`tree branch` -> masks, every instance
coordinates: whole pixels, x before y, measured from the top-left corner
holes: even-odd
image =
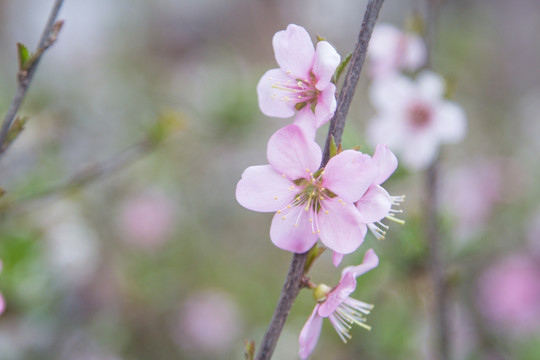
[[[34,52],[35,57],[30,60],[31,62],[27,68],[23,69],[19,69],[18,76],[18,83],[17,90],[2,124],[0,132],[0,156],[7,150],[6,142],[11,126],[15,120],[18,111],[23,101],[39,62],[43,54],[55,41],[59,31],[62,25],[61,21],[56,21],[58,14],[64,0],[56,0],[43,32],[36,51]]]
[[[332,136],[335,140],[336,144],[340,144],[342,134],[344,129],[346,118],[359,78],[366,55],[367,47],[374,27],[384,0],[369,0],[356,46],[340,93],[337,102],[337,107],[335,115],[331,120],[329,131],[326,141],[322,164],[321,167],[325,166],[329,159],[330,144]],[[291,263],[279,300],[268,329],[261,343],[256,359],[259,360],[270,360],[279,337],[294,301],[300,291],[301,281],[304,274],[304,265],[306,261],[307,253],[302,254],[294,254]]]

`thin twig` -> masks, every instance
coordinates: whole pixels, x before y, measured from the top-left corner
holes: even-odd
[[[156,143],[148,139],[144,139],[138,143],[119,153],[112,158],[100,163],[97,163],[87,167],[61,184],[47,188],[38,192],[31,194],[24,198],[14,200],[12,205],[7,204],[5,208],[0,210],[0,220],[6,217],[20,214],[28,211],[36,207],[41,206],[83,187],[91,183],[108,176],[131,164],[153,149]]]
[[[357,44],[350,62],[348,71],[338,98],[336,112],[331,121],[328,135],[326,141],[322,164],[321,167],[325,166],[329,159],[329,148],[331,136],[335,139],[336,144],[340,144],[349,107],[357,85],[360,74],[365,58],[368,44],[380,10],[384,0],[370,0],[367,6]],[[291,263],[290,268],[277,305],[268,329],[261,343],[256,359],[259,360],[267,360],[271,358],[278,339],[295,299],[299,293],[302,280],[307,253],[302,254],[294,254]]]
[[[46,49],[50,47],[55,42],[58,31],[61,26],[61,22],[56,21],[59,12],[63,2],[63,0],[56,0],[43,32],[36,51],[35,53],[36,57],[32,61],[29,67],[23,71],[19,69],[17,90],[2,124],[2,127],[0,133],[0,156],[4,153],[7,147],[4,146],[9,133],[10,128],[16,117],[18,111],[22,103],[41,58]]]
[[[433,289],[434,302],[435,354],[435,359],[446,360],[450,359],[449,348],[448,311],[447,291],[446,291],[444,271],[444,260],[442,248],[442,242],[439,225],[438,209],[439,205],[438,192],[439,162],[439,158],[436,158],[427,170],[426,175],[426,205],[425,203],[426,234],[430,249],[429,256],[431,271],[431,278]],[[436,29],[436,25],[440,7],[440,0],[427,0],[426,24],[424,37],[427,49],[427,55],[426,68],[432,67],[432,55]]]
[[[365,59],[370,38],[384,0],[370,0],[367,6],[358,40],[355,47],[344,82],[337,101],[338,105],[335,113],[330,123],[329,132],[326,140],[322,163],[322,167],[328,162],[330,150],[331,136],[335,139],[336,144],[340,144],[345,125],[346,119]]]

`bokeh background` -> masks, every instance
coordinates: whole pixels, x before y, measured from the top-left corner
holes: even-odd
[[[331,41],[343,56],[352,50],[367,2],[308,0],[153,0],[66,0],[60,18],[66,20],[57,43],[45,54],[20,114],[30,117],[26,129],[0,161],[0,185],[8,191],[0,200],[0,290],[8,306],[0,317],[0,360],[41,359],[76,360],[158,359],[243,359],[244,339],[261,340],[274,308],[292,256],[270,244],[268,232],[271,215],[249,212],[235,202],[235,185],[246,166],[265,163],[266,139],[289,120],[266,118],[258,109],[255,88],[260,76],[275,65],[271,43],[272,34],[293,22]],[[540,3],[535,0],[447,0],[438,19],[432,66],[455,86],[455,100],[464,107],[470,124],[464,143],[443,147],[441,157],[441,214],[449,290],[452,358],[488,360],[511,359],[536,360],[540,358],[540,193],[539,180],[540,122]],[[344,346],[327,322],[312,359],[432,359],[432,297],[422,211],[426,175],[400,169],[386,185],[391,194],[406,194],[404,226],[393,224],[385,240],[377,241],[370,234],[357,254],[345,258],[345,264],[359,264],[366,249],[373,247],[382,259],[379,268],[360,278],[355,297],[376,305],[368,320],[373,330],[352,329],[353,340]],[[53,0],[0,0],[0,114],[5,114],[16,87],[16,41],[35,49]],[[310,292],[302,291],[294,306],[273,358],[281,360],[297,359],[298,335],[314,305]],[[368,78],[362,75],[343,138],[345,146],[365,145],[364,129],[373,112],[367,97]],[[380,19],[405,29],[414,13],[424,14],[425,1],[386,1]],[[324,254],[311,273],[314,281],[335,284],[340,274],[332,267],[329,254]],[[102,163],[110,165],[99,178],[77,187],[73,178]],[[155,137],[156,127],[167,136],[140,147]]]

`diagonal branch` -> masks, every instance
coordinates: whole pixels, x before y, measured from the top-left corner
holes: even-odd
[[[370,0],[367,6],[358,40],[340,93],[337,102],[337,107],[336,112],[331,121],[328,135],[326,141],[323,159],[321,166],[325,166],[329,159],[330,144],[332,136],[335,140],[336,144],[340,144],[349,107],[356,89],[362,67],[366,56],[367,48],[374,27],[384,0]],[[301,288],[302,278],[304,274],[304,265],[306,261],[307,253],[301,254],[294,254],[291,263],[278,303],[266,333],[261,343],[256,359],[259,360],[267,360],[271,358],[278,339],[294,302]]]
[[[18,111],[25,97],[25,96],[43,53],[54,43],[62,25],[62,21],[56,21],[59,12],[64,0],[56,0],[43,32],[36,51],[29,65],[23,69],[19,69],[18,78],[18,84],[16,92],[5,117],[0,132],[0,156],[4,153],[7,148],[6,143],[10,129],[16,117]]]

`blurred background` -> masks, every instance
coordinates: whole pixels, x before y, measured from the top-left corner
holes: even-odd
[[[246,211],[235,200],[235,186],[246,166],[266,163],[266,140],[289,120],[266,118],[258,109],[255,87],[262,73],[276,65],[271,44],[273,34],[293,22],[331,41],[343,56],[353,49],[367,1],[281,0],[115,0],[66,0],[59,17],[66,21],[56,44],[45,54],[20,113],[30,118],[25,130],[0,161],[0,185],[8,191],[0,200],[0,290],[7,306],[0,318],[0,360],[44,359],[73,360],[164,359],[243,359],[244,338],[259,342],[270,320],[292,256],[272,245],[267,234],[272,215]],[[468,136],[462,144],[442,147],[441,168],[442,223],[452,320],[451,345],[453,359],[540,359],[540,193],[539,180],[540,122],[540,3],[536,0],[455,0],[445,2],[437,27],[433,67],[455,84],[455,101],[463,105],[469,120]],[[370,235],[357,253],[345,259],[344,264],[359,264],[366,249],[373,247],[382,260],[379,268],[360,278],[354,297],[376,305],[368,320],[373,330],[352,329],[353,340],[344,346],[328,322],[312,359],[432,359],[432,297],[422,219],[425,175],[400,169],[385,185],[392,195],[406,194],[404,226],[393,224],[385,240],[378,241]],[[16,88],[16,41],[35,49],[53,0],[0,0],[0,112],[3,118]],[[314,305],[310,292],[302,291],[294,306],[273,357],[280,360],[297,359],[298,335]],[[347,124],[343,147],[359,145],[369,153],[363,133],[373,110],[367,99],[368,78],[362,75]],[[379,19],[405,28],[414,13],[424,13],[425,1],[386,1]],[[340,278],[327,253],[316,263],[311,276],[316,281],[334,285]],[[81,186],[72,178],[93,171],[102,176]]]

